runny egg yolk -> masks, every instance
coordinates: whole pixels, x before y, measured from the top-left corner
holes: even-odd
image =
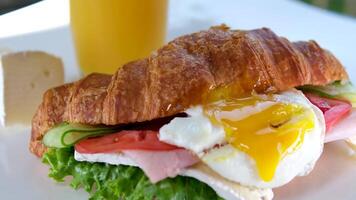
[[[256,164],[258,173],[261,179],[267,182],[272,180],[278,165],[282,158],[288,154],[294,152],[303,142],[305,134],[314,128],[314,120],[312,111],[300,105],[296,104],[278,102],[270,98],[268,100],[255,96],[239,99],[230,99],[204,105],[204,112],[209,118],[213,124],[223,125],[226,136],[226,141],[234,147],[244,152],[254,159]],[[252,111],[256,109],[258,104],[267,102],[269,104],[256,112]],[[243,116],[237,116],[236,114],[243,109],[245,109]]]

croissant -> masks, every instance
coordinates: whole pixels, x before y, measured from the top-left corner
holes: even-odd
[[[51,89],[44,94],[42,102],[32,120],[32,132],[30,144],[30,150],[39,157],[47,150],[40,141],[47,130],[61,122],[72,122],[88,124],[96,124],[115,125],[146,121],[180,113],[192,105],[202,103],[209,92],[223,88],[230,88],[236,96],[242,95],[254,91],[258,93],[274,93],[286,90],[300,85],[324,85],[337,80],[347,80],[348,76],[345,70],[338,60],[328,51],[321,48],[315,41],[301,42],[291,42],[284,38],[278,36],[266,28],[247,31],[231,30],[226,25],[221,25],[203,31],[180,37],[170,42],[146,58],[128,63],[117,70],[113,76],[95,73],[87,76],[81,80]]]

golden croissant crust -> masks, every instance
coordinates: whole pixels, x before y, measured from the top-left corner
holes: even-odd
[[[276,35],[269,29],[265,28],[248,31],[232,30],[224,25],[180,37],[174,40],[153,53],[147,58],[128,63],[119,69],[113,76],[100,74],[92,74],[76,82],[48,90],[44,95],[43,101],[33,119],[32,124],[32,133],[30,145],[30,150],[40,157],[46,149],[41,142],[43,136],[48,129],[63,121],[90,124],[99,124],[114,125],[146,121],[176,114],[182,112],[193,104],[202,103],[209,92],[215,89],[231,86],[237,96],[254,91],[260,93],[274,93],[307,84],[316,85],[324,85],[337,80],[347,80],[348,76],[345,70],[338,60],[329,52],[321,48],[315,41],[303,42],[291,42],[284,38]]]

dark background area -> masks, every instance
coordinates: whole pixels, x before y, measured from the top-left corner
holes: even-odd
[[[306,3],[314,5],[322,8],[327,9],[331,11],[356,17],[356,0],[300,0]]]
[[[0,0],[0,15],[11,11],[14,10],[24,7],[37,2],[42,1],[40,0]]]

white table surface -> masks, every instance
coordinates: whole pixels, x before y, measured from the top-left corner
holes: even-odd
[[[278,34],[286,37],[293,41],[314,39],[321,45],[334,53],[346,67],[352,79],[356,83],[356,19],[335,14],[294,1],[282,0],[248,0],[171,0],[169,10],[168,39],[170,40],[179,35],[207,28],[212,25],[223,23],[237,29],[250,29],[262,27],[269,27]],[[69,17],[68,0],[47,0],[28,7],[0,16],[0,49],[23,50],[44,50],[59,56],[64,60],[67,81],[75,80],[81,75],[77,65],[69,27]],[[27,143],[29,135],[29,128],[12,127],[0,130],[0,199],[84,199],[88,196],[82,191],[76,192],[70,190],[68,186],[56,184],[46,177],[46,168],[33,156],[27,150]],[[283,188],[276,190],[276,199],[356,199],[356,159],[351,158],[341,143],[327,145],[324,155],[310,176],[297,179]]]

